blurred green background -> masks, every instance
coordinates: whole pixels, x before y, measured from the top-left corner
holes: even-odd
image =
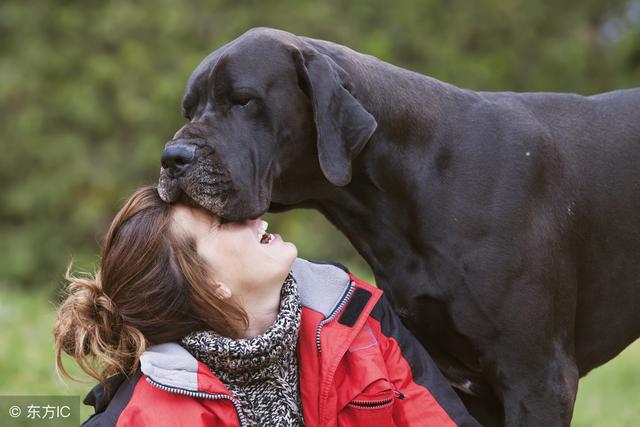
[[[229,1],[217,0],[169,1],[84,1],[4,0],[0,1],[0,365],[0,394],[85,394],[91,385],[61,382],[55,374],[51,335],[56,297],[66,265],[73,256],[78,269],[92,270],[98,260],[99,244],[114,213],[135,188],[157,180],[161,148],[184,122],[180,114],[180,101],[189,73],[205,55],[254,26],[271,26],[302,35],[331,40],[395,64],[464,87],[480,90],[557,91],[591,94],[640,84],[640,0],[509,1],[505,0],[471,1],[449,0],[405,1]],[[581,384],[573,425],[616,426],[640,424],[640,345],[638,341],[614,361],[590,374]],[[371,272],[346,239],[317,212],[303,210],[267,217],[271,228],[297,244],[300,257],[339,260],[365,279],[372,280]]]

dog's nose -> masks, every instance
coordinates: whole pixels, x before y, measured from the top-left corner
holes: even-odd
[[[167,146],[164,150],[161,157],[161,166],[166,169],[168,174],[173,178],[176,178],[182,175],[195,158],[195,146],[187,143],[178,143]]]

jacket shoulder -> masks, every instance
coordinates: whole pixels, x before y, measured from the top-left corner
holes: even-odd
[[[238,416],[235,408],[229,399],[212,399],[195,397],[162,390],[150,384],[143,375],[136,388],[133,396],[129,403],[124,409],[117,423],[117,427],[172,426],[179,425],[198,426],[221,425],[229,426],[238,425]]]
[[[94,427],[113,427],[177,425],[215,425],[220,419],[220,410],[223,415],[228,414],[229,422],[222,425],[234,425],[235,408],[223,408],[226,402],[218,402],[214,405],[204,406],[196,399],[189,396],[176,394],[161,390],[148,383],[144,374],[139,369],[135,376],[121,381],[120,385],[114,391],[113,396],[107,403],[98,401],[96,408],[97,412],[84,422],[81,426]],[[105,391],[97,385],[85,399],[85,403]],[[120,379],[114,377],[114,381]]]
[[[108,391],[100,384],[96,385],[87,395],[83,401],[85,405],[93,406],[96,412],[82,424],[82,426],[97,427],[115,426],[123,411],[131,400],[137,385],[142,380],[142,373],[139,369],[134,375],[128,378],[123,374],[119,374],[112,377],[107,380]]]

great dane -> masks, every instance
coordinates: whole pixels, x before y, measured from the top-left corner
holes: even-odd
[[[627,89],[590,96],[556,93],[478,92],[457,87],[393,65],[338,44],[263,27],[251,29],[206,57],[191,74],[181,108],[188,121],[165,146],[159,183],[160,196],[169,203],[180,199],[200,205],[227,220],[243,220],[296,208],[316,208],[345,235],[372,268],[377,284],[384,290],[406,325],[424,344],[477,419],[486,425],[556,426],[570,424],[579,377],[614,357],[640,335],[640,89]]]

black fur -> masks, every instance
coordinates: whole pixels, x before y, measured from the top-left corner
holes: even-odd
[[[449,380],[457,386],[473,414],[486,425],[569,425],[579,377],[614,357],[640,334],[640,89],[631,89],[590,96],[555,93],[478,92],[462,89],[392,65],[337,44],[258,27],[212,53],[196,68],[188,83],[182,109],[190,120],[168,144],[195,144],[198,157],[181,178],[169,179],[166,170],[161,173],[160,193],[166,201],[174,201],[182,192],[225,219],[238,220],[295,208],[316,208],[343,232],[371,266],[376,279],[409,329],[425,344]]]

